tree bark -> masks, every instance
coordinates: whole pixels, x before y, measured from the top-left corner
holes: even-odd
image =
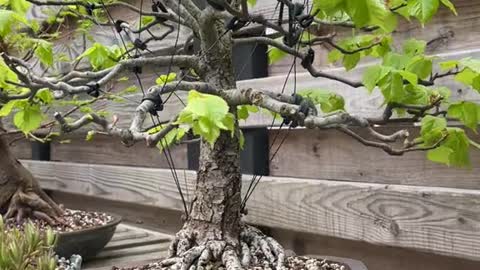
[[[208,269],[207,264],[212,264],[213,269],[225,269],[230,270],[245,269],[252,265],[263,265],[267,263],[276,269],[283,269],[285,255],[282,247],[273,239],[266,236],[258,230],[241,222],[241,192],[240,149],[239,140],[241,132],[236,118],[234,134],[229,131],[222,131],[213,146],[203,140],[201,142],[200,157],[195,190],[189,213],[182,229],[177,234],[169,249],[169,258],[162,261],[161,265],[170,269],[188,269],[192,266],[199,270]],[[230,31],[226,32],[223,21],[207,8],[200,20],[201,58],[200,69],[195,71],[203,81],[210,84],[218,89],[236,89],[235,77],[232,60],[232,49],[233,43]],[[230,112],[236,116],[236,106],[230,106]]]
[[[43,219],[53,224],[57,218],[62,214],[62,210],[40,187],[39,183],[33,176],[13,155],[8,144],[4,138],[0,136],[0,204],[1,214],[6,216],[7,218],[16,217],[18,222],[27,217],[33,217]]]
[[[195,231],[197,242],[202,243],[212,240],[222,240],[238,247],[240,233],[241,185],[239,136],[238,121],[235,125],[236,129],[233,137],[230,131],[222,131],[213,148],[205,141],[201,142],[200,158],[196,184],[196,188],[189,215],[185,227]],[[212,28],[217,30],[214,36],[220,37],[225,30],[222,24],[215,22],[212,27],[201,27],[209,30],[202,34],[202,51],[206,52],[203,64],[204,68],[202,78],[206,82],[220,89],[231,89],[236,87],[232,59],[232,43],[230,34],[223,36],[220,43],[209,39],[212,35]],[[236,115],[236,107],[231,107],[229,111]],[[212,46],[216,47],[210,53],[208,51]]]

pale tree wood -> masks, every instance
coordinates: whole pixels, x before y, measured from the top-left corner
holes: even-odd
[[[294,89],[298,91],[309,89],[324,89],[338,94],[344,97],[346,105],[345,107],[348,112],[366,117],[379,117],[383,112],[381,106],[383,102],[382,96],[379,90],[374,90],[371,95],[363,88],[355,89],[339,82],[318,78],[314,78],[308,73],[297,73],[296,86],[294,88],[294,81],[292,76],[288,81],[284,90],[285,93],[293,93]],[[102,101],[96,103],[93,107],[97,110],[105,110],[119,116],[118,127],[128,127],[130,116],[134,111],[136,106],[135,102],[140,102],[143,94],[139,93],[126,96],[127,100],[121,103]],[[241,81],[237,82],[237,88],[252,88],[277,92],[281,92],[286,79],[286,75],[282,75],[259,79]],[[451,77],[438,79],[439,85],[449,86],[452,91],[452,99],[457,100],[465,100],[480,101],[480,94],[474,90],[468,89],[460,84],[453,81]],[[272,122],[272,117],[270,113],[265,112],[253,113],[246,121],[239,122],[240,127],[270,126]],[[176,96],[171,96],[163,111],[159,113],[159,117],[160,121],[168,121],[178,113],[184,106]],[[334,74],[346,77],[352,80],[361,80],[363,72],[370,64],[365,64],[350,72],[345,72],[344,68],[335,68],[327,71]],[[460,59],[466,57],[480,57],[480,49],[438,55],[444,60],[455,59]],[[156,74],[150,72],[142,75],[142,81],[146,88],[154,84]],[[115,89],[122,89],[136,83],[134,80],[127,83],[118,84]],[[177,91],[177,95],[184,101],[186,100],[186,91]],[[277,121],[274,125],[279,125],[281,121]],[[147,123],[152,123],[148,118]],[[457,90],[462,88],[462,92]]]
[[[353,140],[346,135],[334,130],[316,130],[298,129],[289,131],[274,129],[269,132],[270,142],[276,141],[270,149],[270,157],[279,149],[271,161],[269,167],[271,176],[286,176],[377,183],[460,188],[480,190],[480,166],[480,151],[472,149],[470,153],[472,169],[450,167],[427,160],[425,152],[417,152],[407,153],[402,156],[389,156],[379,149],[367,147]],[[397,126],[376,129],[385,134],[390,134],[399,129]],[[413,136],[419,133],[419,129],[406,126]],[[469,136],[476,141],[480,141],[480,137],[470,132]],[[355,131],[362,135],[368,136],[366,131],[359,129]],[[279,148],[279,145],[285,136],[287,137]]]
[[[476,260],[480,260],[480,239],[478,233],[480,229],[480,191],[463,189],[397,185],[390,185],[292,178],[264,177],[249,202],[247,221],[258,225],[361,241],[382,245],[409,248],[439,254]],[[105,199],[142,204],[170,209],[179,210],[183,207],[178,193],[168,170],[115,166],[29,161],[23,163],[40,179],[44,188],[93,196],[100,196]],[[180,181],[185,190],[193,190],[196,177],[195,172],[187,171],[188,188]],[[252,177],[244,176],[244,189]]]
[[[27,140],[24,139],[24,135],[20,134],[16,135],[9,135],[5,136],[5,140],[10,146],[10,150],[14,155],[16,158],[21,159],[31,159],[32,155],[31,142]]]

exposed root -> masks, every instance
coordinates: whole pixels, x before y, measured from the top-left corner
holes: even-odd
[[[7,213],[5,215],[5,219],[15,218],[17,223],[21,223],[22,220],[26,218],[34,218],[43,220],[52,225],[63,222],[60,217],[64,211],[52,200],[43,191],[35,192],[33,190],[25,191],[18,189],[10,200]]]
[[[257,266],[280,270],[285,269],[285,253],[281,245],[272,238],[266,236],[259,230],[253,227],[245,225],[240,235],[240,243],[231,243],[227,241],[221,241],[215,240],[207,241],[202,245],[198,245],[193,233],[184,229],[177,234],[169,249],[169,257],[155,265],[159,268],[151,268],[149,269],[188,270],[221,269],[232,270],[238,270],[251,268]]]

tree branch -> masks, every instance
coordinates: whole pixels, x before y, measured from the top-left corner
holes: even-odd
[[[109,135],[120,138],[124,144],[129,145],[129,146],[139,141],[145,141],[148,147],[153,147],[172,130],[178,125],[174,124],[176,119],[172,120],[168,125],[159,132],[150,135],[148,132],[140,132],[129,129],[122,129],[115,126],[118,119],[114,118],[111,124],[106,119],[95,114],[91,114],[85,115],[73,123],[68,123],[60,113],[56,112],[54,116],[56,120],[59,124],[63,133],[68,133],[79,129],[91,123],[98,125],[105,132]]]

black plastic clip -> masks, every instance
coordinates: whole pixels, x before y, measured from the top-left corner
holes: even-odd
[[[312,65],[315,57],[315,51],[311,48],[310,47],[305,56],[302,60],[301,63],[302,67],[306,69]]]
[[[239,19],[240,18],[234,17],[230,19],[226,25],[226,30],[232,30],[233,32],[238,30],[245,26],[247,23],[247,21]]]
[[[158,112],[161,111],[163,111],[164,107],[163,105],[163,101],[160,94],[159,94],[155,91],[149,91],[142,100],[142,102],[146,100],[148,100],[154,103],[153,109],[152,107],[148,112],[154,116],[158,116]]]
[[[139,49],[142,50],[142,51],[147,49],[147,44],[138,38],[134,40],[134,47]]]
[[[303,28],[307,28],[312,24],[314,20],[314,16],[305,14],[303,14],[301,15],[296,17],[296,18],[299,23],[299,25]]]
[[[88,88],[89,86],[89,91],[88,89],[87,94],[91,96],[96,98],[99,97],[100,93],[100,85],[96,82],[92,82],[94,83],[87,83]]]
[[[283,41],[284,44],[290,47],[294,47],[298,42],[302,33],[303,32],[301,28],[295,27],[293,27],[291,32],[286,36],[284,36]]]
[[[123,29],[121,24],[126,22],[122,20],[116,20],[114,24],[115,28],[115,29],[119,34]]]
[[[85,5],[86,11],[89,16],[93,16],[93,12],[96,7],[94,3],[90,3],[90,4]]]

